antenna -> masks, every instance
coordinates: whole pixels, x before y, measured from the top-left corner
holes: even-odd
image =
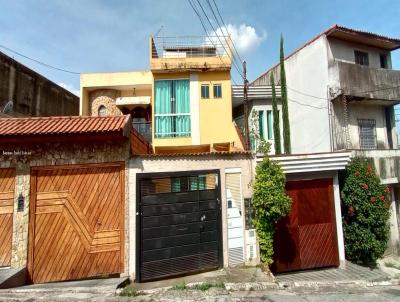
[[[158,30],[154,36],[157,37],[164,27],[162,24],[161,26]]]

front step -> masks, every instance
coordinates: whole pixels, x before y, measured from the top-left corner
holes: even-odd
[[[13,268],[3,268],[5,269],[0,269],[0,289],[4,289],[9,288],[21,286],[26,284],[26,268],[21,268],[17,269]]]

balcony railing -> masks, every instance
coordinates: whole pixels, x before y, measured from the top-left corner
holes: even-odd
[[[211,36],[207,37],[199,36],[193,37],[155,37],[152,41],[152,58],[180,58],[203,57],[212,57],[223,56],[229,54],[229,46],[228,42],[230,38],[223,36]]]
[[[155,137],[158,138],[185,137],[190,137],[191,133],[191,128],[190,113],[177,113],[173,114],[155,114]]]
[[[147,142],[151,143],[152,141],[152,133],[151,122],[133,122],[132,124],[134,129],[138,131],[147,141]]]

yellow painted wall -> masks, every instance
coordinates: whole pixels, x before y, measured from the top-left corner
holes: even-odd
[[[229,142],[234,142],[235,147],[239,148],[243,148],[238,135],[232,121],[232,103],[231,88],[230,71],[210,72],[199,73],[199,94],[201,97],[201,84],[209,84],[209,99],[200,99],[200,136],[201,144],[205,144]],[[214,98],[213,93],[213,84],[221,84],[222,88],[222,98]]]

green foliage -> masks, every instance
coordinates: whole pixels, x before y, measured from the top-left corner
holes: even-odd
[[[173,286],[172,289],[177,290],[181,290],[179,291],[185,290],[187,289],[187,285],[186,285],[185,281],[182,281],[178,283]]]
[[[259,141],[257,151],[265,156],[267,156],[270,151],[271,145],[272,144],[262,138]]]
[[[272,101],[273,121],[273,129],[275,145],[275,154],[279,155],[282,153],[281,148],[280,126],[279,120],[279,116],[277,104],[276,94],[274,78],[273,73],[271,73],[270,80],[272,87]]]
[[[138,296],[142,294],[143,293],[131,287],[126,287],[120,292],[119,296],[128,297],[134,297]]]
[[[389,188],[381,184],[379,178],[376,174],[374,169],[364,158],[353,158],[347,167],[343,175],[342,204],[343,225],[346,257],[351,261],[368,265],[375,265],[377,259],[381,258],[386,250],[389,237],[389,225],[390,209]]]
[[[252,203],[255,213],[254,223],[257,233],[260,245],[261,261],[265,264],[270,265],[273,261],[273,238],[275,227],[275,223],[282,217],[287,215],[290,210],[292,202],[291,198],[286,195],[285,188],[285,177],[279,165],[271,160],[266,156],[263,161],[256,167],[256,172]]]
[[[289,119],[288,106],[287,89],[285,69],[284,62],[284,42],[283,37],[281,34],[280,45],[280,67],[281,89],[282,109],[283,129],[284,151],[285,154],[291,154],[291,147],[290,128]]]
[[[206,291],[213,287],[218,288],[224,288],[225,286],[223,282],[212,283],[208,282],[203,282],[201,283],[192,285],[191,287],[190,285],[190,289],[204,291]]]

